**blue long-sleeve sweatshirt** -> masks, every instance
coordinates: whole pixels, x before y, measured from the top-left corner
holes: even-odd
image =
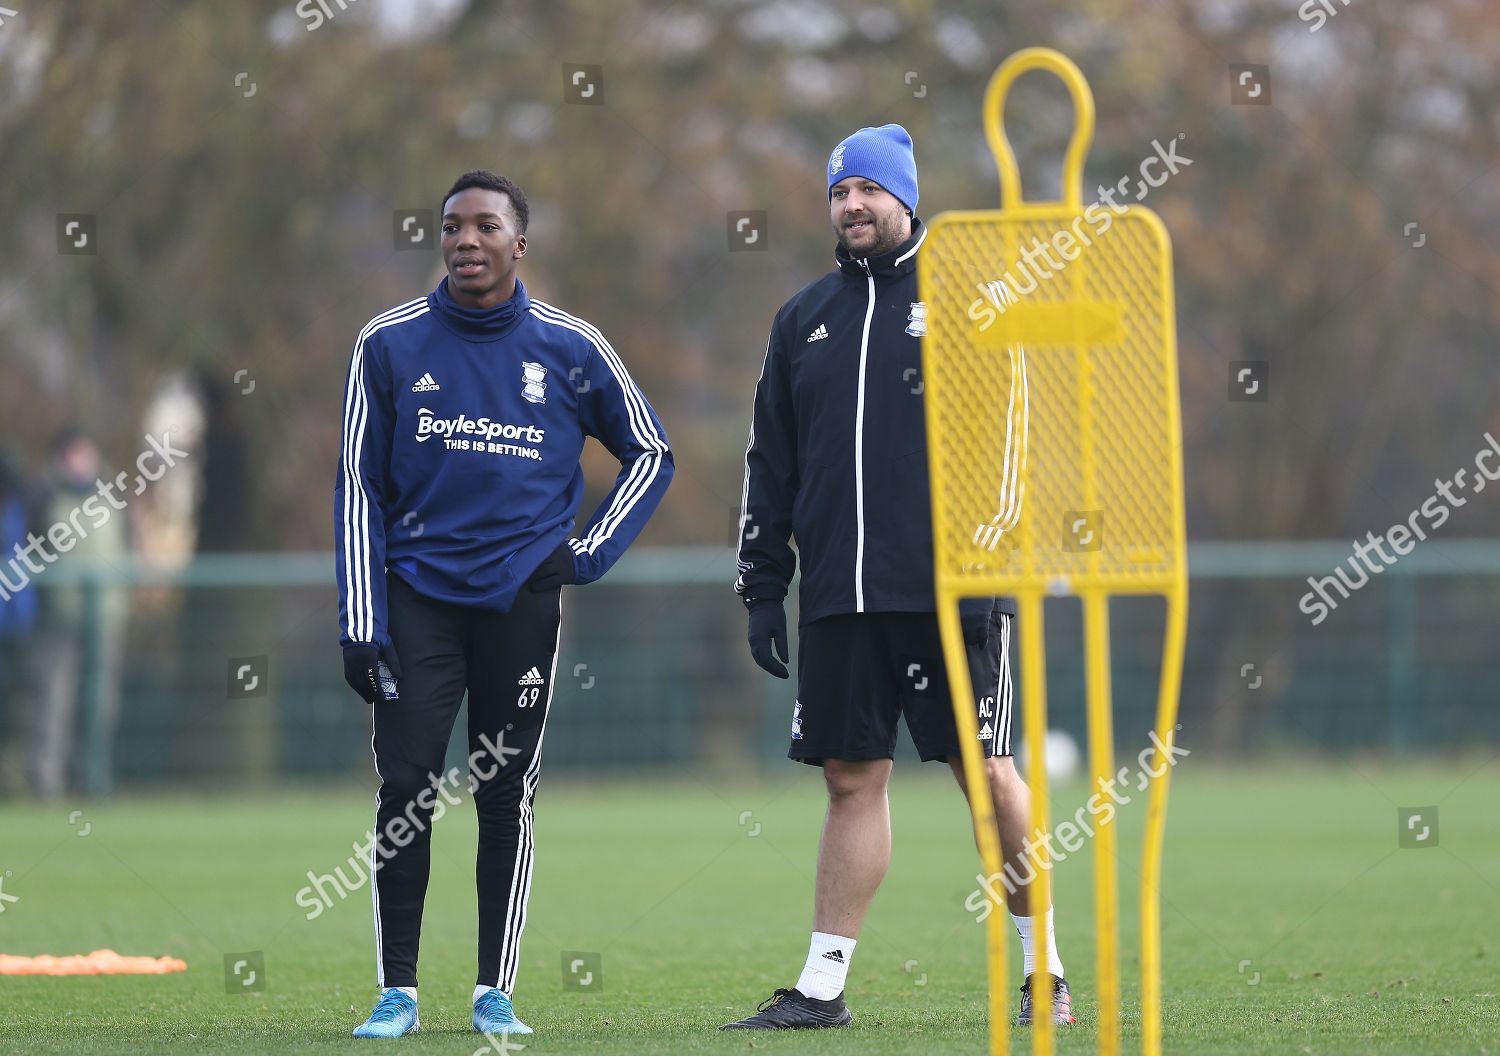
[[[609,343],[588,323],[529,296],[520,281],[511,300],[490,309],[466,309],[452,300],[445,278],[432,293],[376,316],[362,329],[354,346],[345,392],[342,450],[333,499],[342,642],[387,644],[385,569],[402,578],[419,594],[440,601],[505,611],[536,566],[568,539],[579,584],[601,578],[636,537],[663,496],[675,468],[663,426]],[[577,538],[570,537],[585,484],[579,459],[587,436],[596,437],[622,464],[614,485]]]

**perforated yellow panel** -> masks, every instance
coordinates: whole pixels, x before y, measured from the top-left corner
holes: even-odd
[[[1168,246],[1164,230],[1153,214],[1134,206],[1123,215],[1096,209],[1092,226],[1082,214],[1061,207],[1011,217],[1000,211],[949,213],[935,219],[919,259],[919,295],[928,306],[929,329],[924,351],[938,570],[944,576],[971,580],[976,592],[1012,592],[1029,584],[1056,592],[1078,592],[1097,585],[1114,593],[1162,591],[1179,569],[1182,537],[1180,448]],[[1036,269],[1023,264],[1023,250],[1056,245],[1059,232],[1074,261],[1049,248],[1056,272],[1033,252]]]

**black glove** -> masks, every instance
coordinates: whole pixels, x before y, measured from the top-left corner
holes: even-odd
[[[402,676],[400,664],[393,647],[388,645],[382,649],[371,643],[349,643],[343,647],[344,674],[347,683],[369,704],[388,699],[398,699],[398,686]],[[391,684],[389,694],[382,685],[384,674],[388,674]],[[384,665],[386,672],[380,670]]]
[[[537,568],[527,582],[528,589],[533,592],[542,592],[577,583],[577,573],[573,555],[569,542],[566,540],[549,555]]]
[[[782,602],[765,599],[746,599],[749,616],[748,641],[753,658],[762,669],[781,679],[790,678],[786,663],[789,658],[786,618]]]

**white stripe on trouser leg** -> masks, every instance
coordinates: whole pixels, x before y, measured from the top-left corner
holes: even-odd
[[[1001,632],[1002,638],[1002,662],[997,673],[996,691],[994,697],[994,726],[989,748],[989,757],[995,757],[1001,755],[1002,740],[1003,702],[1005,676],[1003,658],[1003,639],[1004,631],[1002,626]]]
[[[1010,668],[1010,651],[1009,647],[1010,629],[1014,618],[1008,615],[1002,617],[1001,675],[1003,727],[1005,731],[1003,751],[998,749],[999,731],[997,727],[997,754],[1011,754],[1011,729],[1013,694],[1013,683]]]
[[[379,840],[378,836],[372,840],[370,854],[370,879],[374,917],[376,950],[377,956],[377,974],[378,986],[384,989],[385,981],[383,959],[383,943],[378,886],[377,858],[376,847]],[[383,786],[383,777],[380,773],[373,729],[374,719],[374,707],[372,703],[372,735],[371,742],[374,765],[378,778]],[[375,831],[378,835],[380,829],[380,815],[381,797],[377,788],[376,803],[376,820]]]
[[[523,780],[523,792],[519,810],[519,828],[517,852],[507,907],[507,918],[500,954],[499,976],[493,984],[509,997],[513,992],[518,968],[519,948],[525,925],[534,861],[533,803],[539,779],[545,727],[554,693],[561,632],[561,594],[559,590],[558,626],[541,729],[538,734],[535,752]]]

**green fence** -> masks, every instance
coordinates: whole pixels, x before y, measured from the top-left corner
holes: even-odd
[[[1192,597],[1180,740],[1194,750],[1231,757],[1294,753],[1456,751],[1499,741],[1500,542],[1460,541],[1422,546],[1351,594],[1316,627],[1299,605],[1310,576],[1326,577],[1351,554],[1341,542],[1202,543],[1191,546]],[[113,632],[108,618],[83,622],[83,695],[112,676],[95,661],[109,632],[123,636],[118,724],[108,748],[120,784],[139,787],[167,781],[233,785],[289,778],[371,777],[368,708],[342,683],[331,554],[208,554],[175,571],[144,566],[93,568],[61,560],[31,581],[43,598],[77,590],[96,614],[112,596],[125,602],[128,614]],[[727,548],[641,549],[629,554],[603,582],[566,591],[563,640],[545,750],[549,766],[611,771],[693,766],[756,772],[784,755],[795,686],[759,673],[744,648],[744,612],[730,589],[735,557]],[[1153,599],[1121,599],[1112,605],[1117,738],[1123,751],[1144,745],[1153,712],[1163,606]],[[1047,606],[1050,724],[1083,739],[1081,638],[1076,601],[1061,597]],[[11,769],[22,767],[48,672],[38,669],[47,651],[24,639],[10,643],[2,731]],[[85,743],[92,715],[85,699],[77,731]],[[75,765],[91,765],[82,747]]]

